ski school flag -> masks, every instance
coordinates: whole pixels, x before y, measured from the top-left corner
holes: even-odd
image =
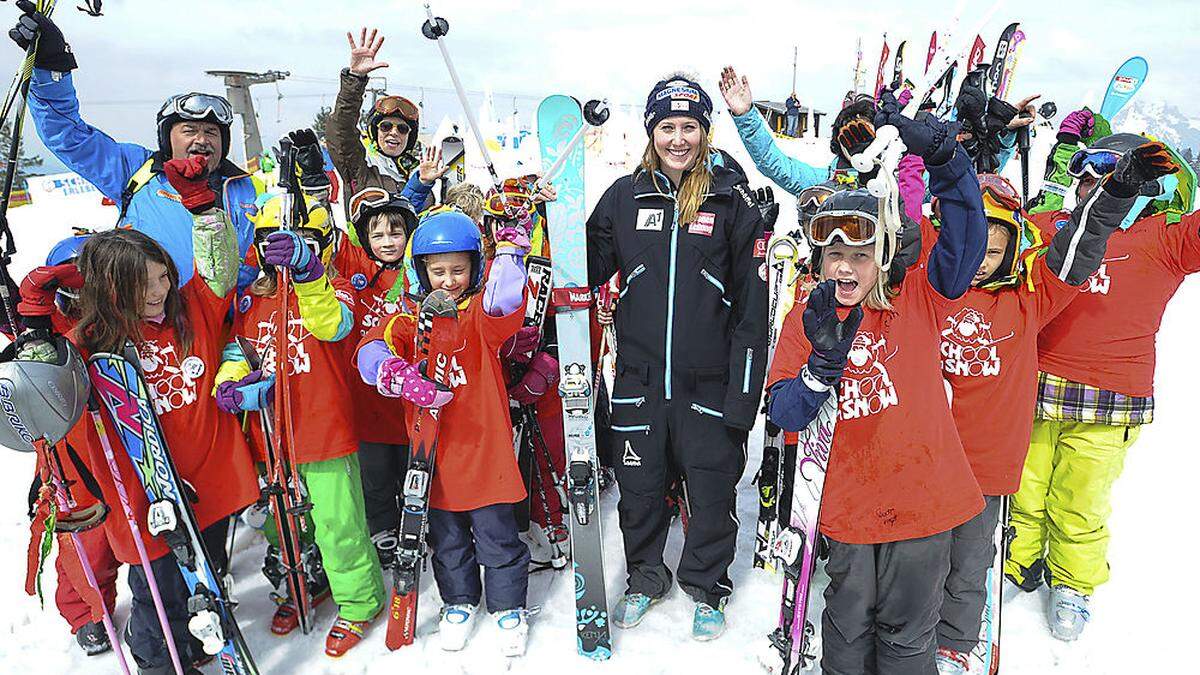
[[[1111,120],[1127,103],[1137,92],[1144,83],[1148,73],[1148,64],[1146,60],[1138,55],[1129,59],[1117,69],[1111,80],[1102,102],[1100,113],[1106,120]]]

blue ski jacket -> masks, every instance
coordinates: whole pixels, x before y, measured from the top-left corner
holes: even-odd
[[[161,170],[162,158],[149,149],[133,143],[120,143],[80,118],[78,100],[70,74],[35,68],[30,81],[28,105],[39,137],[49,150],[69,168],[94,185],[102,194],[120,205],[126,197],[129,203],[118,225],[141,231],[162,245],[178,268],[180,286],[186,285],[194,273],[192,215],[182,204],[177,191],[170,184]],[[253,241],[253,225],[248,216],[254,213],[256,200],[263,187],[244,171],[226,159],[210,179],[219,201],[217,205],[226,212],[237,234],[239,253],[243,260]],[[124,194],[131,180],[148,161],[153,176],[130,197]],[[242,263],[238,277],[238,288],[243,288],[255,279],[257,268]]]
[[[776,144],[767,124],[760,113],[752,107],[747,113],[739,116],[732,116],[741,139],[751,159],[759,171],[767,178],[789,193],[797,195],[805,189],[830,179],[831,171],[826,168],[818,168],[784,154]]]
[[[987,241],[987,223],[982,204],[982,199],[972,162],[960,146],[950,161],[940,166],[928,166],[931,192],[938,197],[942,216],[942,228],[926,263],[928,278],[933,289],[947,299],[956,299],[966,293],[985,254]],[[823,401],[837,389],[815,387],[804,380],[803,371],[800,376],[779,382],[769,390],[768,419],[786,431],[798,431],[806,427],[816,415]]]

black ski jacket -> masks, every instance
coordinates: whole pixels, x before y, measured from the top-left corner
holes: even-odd
[[[765,374],[768,323],[764,228],[761,215],[742,175],[722,166],[713,166],[713,181],[694,223],[677,223],[675,189],[661,172],[655,181],[643,168],[617,180],[601,198],[587,222],[589,285],[596,287],[620,271],[622,284],[614,321],[618,339],[618,370],[663,371],[664,400],[671,401],[674,388],[692,392],[703,379],[724,382],[725,393],[722,414],[726,426],[748,430],[754,425]]]

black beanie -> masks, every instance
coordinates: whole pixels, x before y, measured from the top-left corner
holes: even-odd
[[[651,134],[655,125],[663,119],[673,116],[686,116],[697,120],[706,132],[710,129],[713,106],[710,98],[700,85],[680,75],[659,81],[653,88],[646,100],[644,123],[647,134]]]

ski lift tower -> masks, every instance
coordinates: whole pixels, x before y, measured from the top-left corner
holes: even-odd
[[[246,167],[251,172],[257,169],[257,162],[263,151],[262,141],[250,92],[250,86],[277,82],[289,76],[290,72],[273,70],[259,73],[246,71],[218,70],[208,70],[205,74],[222,78],[226,88],[227,97],[231,104],[234,113],[241,116],[243,125],[243,143]]]

